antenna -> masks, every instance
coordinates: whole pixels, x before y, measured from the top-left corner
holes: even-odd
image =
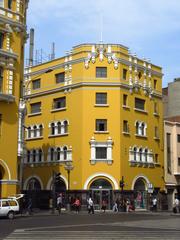
[[[101,12],[100,17],[100,43],[103,43],[103,15]]]
[[[32,27],[30,30],[30,40],[29,55],[29,66],[33,66],[33,62],[34,50],[34,30]]]

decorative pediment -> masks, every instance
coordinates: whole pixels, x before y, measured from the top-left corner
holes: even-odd
[[[108,46],[103,44],[99,44],[97,45],[93,45],[90,53],[88,53],[88,57],[85,60],[85,68],[87,69],[89,68],[89,64],[90,62],[94,64],[95,63],[97,58],[99,58],[99,61],[102,62],[103,62],[105,58],[106,58],[109,64],[113,63],[115,69],[118,69],[118,58],[117,58],[115,53],[112,53],[111,47],[109,44]]]

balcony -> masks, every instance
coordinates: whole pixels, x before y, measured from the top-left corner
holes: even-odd
[[[0,49],[0,56],[7,58],[17,59],[18,57],[16,54],[10,51],[5,51],[7,50]]]
[[[15,97],[14,96],[9,94],[5,94],[1,92],[0,93],[0,102],[4,102],[11,103],[15,101]]]

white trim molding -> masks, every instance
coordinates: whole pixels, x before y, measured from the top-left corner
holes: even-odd
[[[144,179],[146,183],[145,185],[146,189],[147,190],[148,190],[148,186],[150,183],[149,179],[144,175],[142,174],[143,175],[138,175],[133,179],[132,183],[131,190],[135,190],[134,189],[135,184],[138,179]]]
[[[52,182],[53,181],[52,176],[51,176],[47,184],[46,189],[47,190],[51,190]],[[64,182],[66,186],[66,189],[68,189],[68,182],[65,176],[62,175],[60,176],[61,178]]]
[[[27,190],[27,185],[30,179],[34,178],[38,180],[41,186],[41,190],[44,190],[43,183],[39,176],[35,175],[32,175],[28,177],[25,181],[23,186],[23,190]]]
[[[4,160],[0,159],[0,165],[2,165],[4,167],[8,174],[9,179],[7,180],[11,180],[11,173],[9,168],[7,164]]]
[[[114,186],[111,186],[115,189],[113,190],[119,190],[119,187],[117,182],[115,178],[112,176],[108,174],[103,172],[98,172],[100,173],[96,173],[88,177],[85,183],[84,184],[83,190],[84,188],[84,190],[88,190],[88,186],[91,181],[96,178],[103,177],[105,177],[109,179],[111,183],[113,183]]]

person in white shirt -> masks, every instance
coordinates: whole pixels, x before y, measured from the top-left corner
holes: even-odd
[[[179,212],[180,203],[178,198],[176,197],[174,201],[174,212],[177,213]]]
[[[88,212],[90,215],[91,211],[93,215],[94,213],[94,204],[92,198],[90,197],[87,202],[88,202]]]

